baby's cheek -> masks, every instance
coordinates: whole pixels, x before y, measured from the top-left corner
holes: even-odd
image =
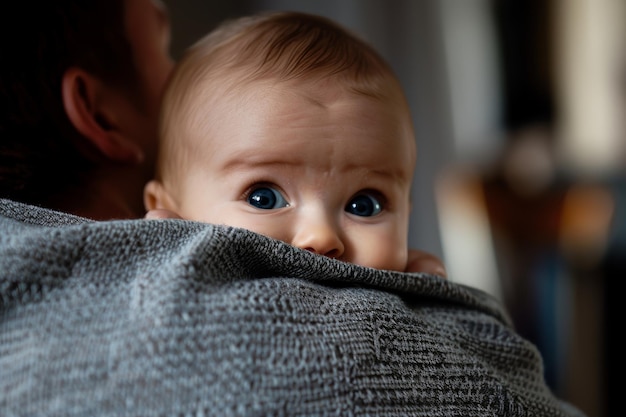
[[[388,255],[387,260],[388,261],[384,261],[384,265],[378,269],[394,270],[402,272],[406,270],[406,266],[408,261],[408,247],[400,245]]]
[[[378,269],[400,271],[405,271],[408,260],[408,249],[407,245],[399,242],[393,243],[383,240],[376,242],[372,242],[371,239],[367,241],[362,241],[362,250],[355,263],[365,266]],[[364,246],[368,246],[366,249]]]

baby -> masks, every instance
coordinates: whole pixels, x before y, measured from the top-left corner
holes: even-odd
[[[167,209],[186,219],[245,228],[283,241],[309,251],[348,262],[374,268],[401,271],[410,270],[411,257],[408,242],[411,185],[416,161],[416,149],[410,111],[400,84],[388,64],[372,47],[327,18],[293,12],[277,12],[242,18],[225,23],[189,49],[175,68],[164,97],[160,130],[161,142],[156,177],[145,186],[144,200],[147,210]]]

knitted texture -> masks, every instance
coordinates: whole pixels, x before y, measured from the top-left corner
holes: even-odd
[[[485,293],[426,274],[379,271],[321,257],[245,230],[181,220],[142,220],[97,222],[0,199],[0,415],[5,416],[409,416],[554,416],[581,415],[576,409],[554,397],[543,380],[542,360],[536,348],[516,333],[498,303]]]

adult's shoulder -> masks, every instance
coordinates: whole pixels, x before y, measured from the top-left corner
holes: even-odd
[[[92,222],[92,220],[77,216],[71,214],[53,210],[46,208],[19,202],[7,199],[0,199],[0,228],[5,228],[8,224],[13,223],[35,226],[53,226],[72,225]]]

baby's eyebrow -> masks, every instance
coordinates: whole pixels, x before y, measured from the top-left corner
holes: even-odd
[[[262,150],[254,152],[245,151],[234,155],[225,162],[220,168],[225,171],[238,171],[244,168],[264,168],[283,167],[298,168],[307,166],[306,156],[301,156],[295,155],[288,158],[284,157],[274,157],[264,155]],[[386,181],[391,181],[400,183],[412,181],[412,172],[399,166],[389,167],[381,167],[373,168],[368,164],[347,163],[340,167],[334,166],[341,172],[358,172],[361,177],[369,177],[380,178]]]
[[[355,165],[349,165],[345,167],[345,170],[362,170],[365,177],[370,176],[377,177],[381,177],[387,180],[396,182],[411,181],[412,179],[412,174],[406,170],[398,167],[395,167],[392,169],[373,168],[365,167],[354,164]]]

